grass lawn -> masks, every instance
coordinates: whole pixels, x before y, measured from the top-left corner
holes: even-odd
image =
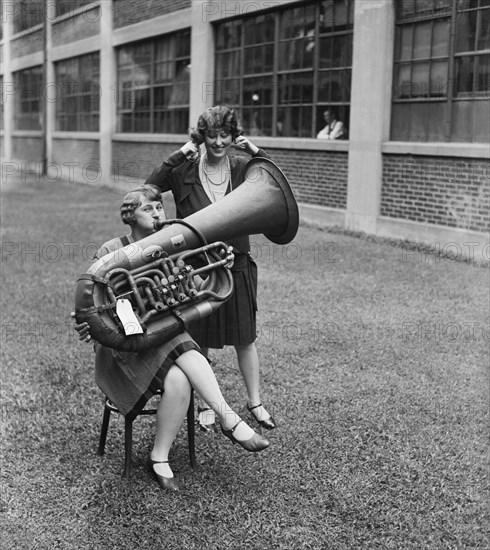
[[[259,353],[261,357],[263,398],[279,424],[269,449],[254,456],[233,445],[219,433],[197,433],[198,470],[192,471],[188,461],[185,429],[181,430],[171,456],[172,467],[185,489],[177,494],[161,491],[144,467],[153,436],[154,418],[135,421],[134,468],[130,484],[120,478],[123,464],[123,419],[112,419],[105,457],[95,455],[102,413],[102,395],[93,382],[93,348],[78,341],[70,320],[77,277],[84,272],[98,244],[124,231],[116,212],[122,195],[118,191],[42,181],[10,187],[2,192],[1,394],[2,418],[1,475],[1,548],[6,550],[271,549],[451,549],[488,548],[489,269],[404,249],[387,243],[302,226],[294,242],[284,247],[273,245],[260,236],[253,237],[252,252],[259,265]],[[245,394],[232,349],[212,352],[216,372],[228,401],[246,416]]]

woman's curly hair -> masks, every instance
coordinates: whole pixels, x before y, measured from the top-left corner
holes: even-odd
[[[160,190],[155,185],[141,185],[128,192],[124,197],[120,208],[120,212],[123,223],[131,226],[136,223],[134,212],[142,203],[142,196],[146,197],[149,201],[157,201],[163,204]]]
[[[199,117],[196,129],[190,129],[189,134],[191,140],[198,145],[201,145],[204,141],[205,136],[208,131],[213,130],[217,131],[224,130],[230,133],[233,140],[243,133],[243,128],[240,123],[238,116],[234,110],[225,106],[215,106],[208,109],[203,113]]]

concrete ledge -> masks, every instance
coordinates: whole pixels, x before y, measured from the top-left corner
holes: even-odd
[[[320,227],[327,227],[338,226],[344,229],[345,225],[345,210],[337,209],[304,203],[298,203],[299,208],[300,222],[302,222]]]
[[[12,138],[33,137],[42,138],[43,134],[42,130],[14,130],[12,133]]]
[[[490,159],[490,145],[483,143],[442,143],[436,142],[432,143],[428,142],[386,142],[382,144],[382,154],[389,154],[413,155],[426,156],[433,156],[471,158],[479,158]]]
[[[101,47],[101,36],[99,34],[87,38],[81,39],[77,41],[59,45],[52,48],[51,53],[51,59],[53,62],[71,58],[94,52],[100,51]]]
[[[186,134],[148,134],[146,133],[142,134],[132,133],[128,134],[122,133],[117,133],[112,136],[113,142],[123,142],[146,143],[181,143],[183,146],[189,139]]]
[[[422,243],[439,254],[457,259],[464,259],[479,263],[490,263],[490,234],[465,229],[442,226],[379,216],[377,220],[376,236],[393,239],[405,240],[418,243]],[[421,252],[411,250],[410,254],[421,254]]]
[[[12,59],[10,63],[10,69],[12,73],[17,71],[26,69],[40,65],[42,65],[43,61],[43,51],[38,51],[30,54]]]
[[[250,140],[259,147],[273,149],[295,150],[316,151],[334,151],[349,152],[349,141],[345,140],[329,141],[331,140],[320,140],[312,138],[298,138],[274,137],[254,136],[246,135]]]
[[[53,140],[57,139],[78,140],[100,140],[100,132],[82,132],[84,131],[77,132],[65,131],[67,132],[61,131],[57,131],[52,134]]]

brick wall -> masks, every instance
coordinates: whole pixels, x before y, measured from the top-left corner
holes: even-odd
[[[53,24],[52,29],[52,38],[53,46],[58,46],[62,44],[69,43],[99,34],[100,20],[100,7],[86,11],[62,20]]]
[[[149,0],[142,2],[139,0],[114,0],[113,6],[114,12],[114,28],[118,28],[133,24],[141,21],[150,19],[157,16],[191,7],[191,0]]]
[[[337,153],[298,151],[271,149],[267,151],[272,159],[281,169],[288,179],[298,201],[318,205],[342,209],[346,209],[347,181],[347,153]],[[115,177],[117,181],[125,183],[146,178],[160,162],[172,152],[181,147],[183,143],[169,144],[149,144],[122,142],[115,142],[113,146],[113,158]]]
[[[490,230],[490,162],[486,160],[396,155],[383,155],[383,174],[381,208],[381,215],[385,216],[484,232]]]
[[[38,30],[33,32],[26,35],[20,37],[16,39],[11,42],[11,46],[12,58],[16,58],[24,56],[38,51],[42,51],[43,47],[43,30]]]
[[[41,137],[13,137],[12,141],[13,157],[27,163],[41,163],[42,159],[43,145]]]
[[[70,180],[75,179],[81,179],[87,183],[99,183],[101,179],[99,155],[99,144],[98,140],[61,139],[53,139],[53,157],[52,166],[57,168],[59,177]]]
[[[113,164],[114,182],[124,184],[137,183],[141,180],[146,179],[157,165],[172,152],[181,147],[183,143],[170,144],[168,143],[150,143],[128,142],[113,142]]]
[[[334,208],[345,209],[347,198],[347,184],[348,156],[347,152],[324,152],[269,149],[270,158],[282,169],[288,179],[298,201],[305,203]]]

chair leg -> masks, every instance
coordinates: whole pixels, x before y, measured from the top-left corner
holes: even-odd
[[[194,399],[194,392],[191,388],[191,396],[189,406],[187,413],[187,423],[188,437],[189,455],[190,459],[191,467],[195,469],[197,464],[196,465],[195,444],[195,422]]]
[[[105,451],[105,447],[108,429],[111,412],[106,403],[104,410],[103,417],[99,441],[98,452],[98,456],[103,456]]]
[[[125,461],[124,470],[122,476],[129,479],[131,475],[132,457],[132,420],[125,419]]]

